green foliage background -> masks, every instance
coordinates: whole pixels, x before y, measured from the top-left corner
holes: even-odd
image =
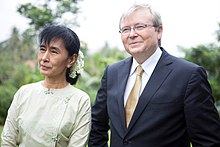
[[[73,28],[79,26],[77,22],[77,15],[80,9],[78,6],[78,0],[54,0],[57,6],[56,9],[51,9],[49,4],[53,1],[48,0],[44,0],[46,3],[38,3],[38,1],[34,1],[33,3],[20,4],[18,7],[18,13],[19,13],[30,20],[29,28],[21,33],[18,28],[13,28],[10,38],[0,43],[0,115],[0,125],[3,125],[7,114],[8,109],[15,93],[19,87],[25,84],[42,80],[43,78],[39,73],[36,60],[38,47],[37,35],[42,27],[46,24],[61,22],[69,27]],[[127,57],[127,54],[123,51],[116,48],[110,48],[107,43],[102,49],[90,55],[86,42],[81,41],[81,49],[85,56],[85,69],[78,82],[75,86],[87,92],[89,95],[93,104],[95,100],[96,93],[99,87],[101,78],[105,68],[109,64],[116,62]],[[211,43],[207,45],[198,45],[197,47],[189,48],[180,47],[180,50],[185,53],[185,59],[196,63],[206,68],[216,101],[216,103],[220,101],[220,51],[220,46],[216,43]],[[71,13],[72,15],[71,19],[67,21],[62,19],[62,15],[66,13]],[[218,44],[220,40],[220,26],[216,33]]]

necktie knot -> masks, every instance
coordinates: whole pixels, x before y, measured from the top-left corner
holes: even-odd
[[[138,64],[136,71],[137,76],[142,76],[144,70],[143,69],[140,64],[139,66]]]

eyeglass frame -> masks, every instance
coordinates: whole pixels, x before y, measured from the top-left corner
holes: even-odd
[[[134,31],[137,33],[137,31],[141,31],[148,27],[159,27],[155,25],[151,25],[144,23],[138,23],[133,26],[126,26],[124,27],[119,30],[119,33],[121,33],[121,35],[126,36],[130,34],[132,29]],[[124,32],[123,34],[123,28],[125,29],[125,28],[129,29],[127,31],[129,32]],[[138,24],[139,26],[140,27],[141,24],[141,27],[142,27],[144,28],[140,28],[138,29]],[[127,30],[124,30],[125,31]]]

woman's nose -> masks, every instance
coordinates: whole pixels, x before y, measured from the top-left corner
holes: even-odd
[[[48,62],[49,60],[49,53],[50,52],[46,51],[43,56],[42,59],[44,62]]]

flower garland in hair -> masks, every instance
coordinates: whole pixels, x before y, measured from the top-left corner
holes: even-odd
[[[80,51],[79,51],[77,59],[75,63],[70,69],[70,77],[74,78],[78,75],[76,74],[81,74],[83,72],[84,62],[84,56],[82,52]]]

